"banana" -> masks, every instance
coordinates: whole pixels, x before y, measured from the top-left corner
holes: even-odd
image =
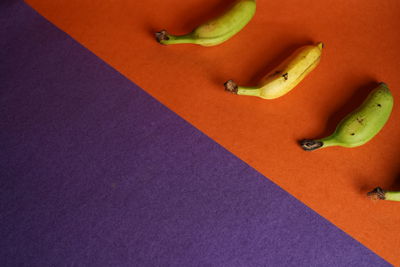
[[[332,146],[353,147],[359,146],[364,144],[373,138],[383,127],[389,118],[393,107],[393,97],[389,89],[385,83],[380,83],[368,96],[361,105],[361,106],[349,114],[340,122],[332,135],[318,140],[312,140],[306,139],[301,141],[300,144],[304,150],[309,151]]]
[[[195,44],[203,46],[214,46],[220,44],[229,39],[241,30],[251,20],[255,13],[256,9],[256,0],[237,0],[230,9],[220,16],[199,26],[191,32],[187,34],[178,36],[169,34],[165,29],[155,34],[158,42],[165,45],[190,43],[191,44]]]
[[[396,201],[400,201],[400,191],[386,191],[379,187],[376,188],[370,192],[367,193],[367,196],[372,199],[375,200],[385,200]]]
[[[299,48],[290,56],[263,78],[258,86],[252,87],[238,86],[233,80],[229,80],[224,84],[225,90],[233,93],[239,95],[256,96],[265,99],[274,99],[282,96],[292,90],[297,85],[319,64],[323,47],[323,43],[318,43],[314,45],[307,45]]]

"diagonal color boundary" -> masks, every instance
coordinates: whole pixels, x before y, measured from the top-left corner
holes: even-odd
[[[158,102],[21,2],[11,1],[0,7],[0,74],[0,126],[0,266],[7,266],[295,266],[387,266],[385,261],[291,196]]]

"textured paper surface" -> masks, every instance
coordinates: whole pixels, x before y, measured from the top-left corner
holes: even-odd
[[[400,117],[399,102],[400,77],[398,73],[400,58],[397,47],[400,42],[400,35],[395,33],[400,26],[400,2],[396,0],[327,0],[303,0],[257,1],[257,13],[246,28],[228,42],[216,47],[205,48],[191,45],[162,46],[155,42],[153,33],[164,28],[175,34],[182,34],[219,13],[233,1],[209,0],[194,0],[134,1],[126,0],[93,2],[89,0],[28,0],[27,2],[61,28],[178,114],[240,158],[252,166],[323,216],[367,246],[399,266],[398,249],[400,245],[400,216],[398,203],[372,203],[365,198],[365,193],[377,186],[400,191],[399,169],[400,127],[396,121]],[[362,147],[350,149],[334,148],[306,153],[298,146],[297,141],[306,138],[318,138],[330,134],[345,115],[359,105],[374,86],[381,81],[386,82],[392,90],[395,100],[393,114],[385,128],[370,142]],[[269,101],[248,97],[240,97],[224,92],[223,83],[230,78],[240,84],[253,85],[300,45],[323,41],[325,45],[320,65],[293,91],[281,98]]]
[[[0,8],[0,85],[1,130],[0,136],[0,266],[286,266],[387,266],[385,261],[301,203],[155,100],[22,3],[15,1]]]

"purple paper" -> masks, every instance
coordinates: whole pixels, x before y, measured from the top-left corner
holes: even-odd
[[[390,266],[385,261],[294,198],[172,112],[20,1],[7,1],[0,5],[0,266],[340,266]]]

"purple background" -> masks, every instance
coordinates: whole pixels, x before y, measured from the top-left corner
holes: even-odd
[[[20,1],[2,1],[0,10],[0,266],[290,266],[385,266],[389,264],[288,194],[155,100]]]

